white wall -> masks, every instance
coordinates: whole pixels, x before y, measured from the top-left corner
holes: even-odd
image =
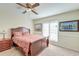
[[[18,8],[17,10],[16,4],[0,4],[0,33],[4,30],[7,32],[6,37],[10,37],[9,34],[9,32],[10,34],[9,29],[14,28],[20,26],[26,27],[31,29],[32,31],[32,21],[29,16],[29,14],[25,14],[25,15],[20,12]],[[0,35],[0,39],[2,37],[1,33]]]
[[[79,51],[79,32],[60,32],[60,30],[58,36],[59,34],[59,41],[57,42],[53,42],[53,44],[61,46],[67,48],[74,50]],[[51,22],[56,21],[61,22],[62,21],[75,20],[79,20],[79,10],[75,10],[75,11],[68,12],[56,15],[44,18],[34,20],[33,22],[34,24],[41,23],[50,22],[53,21]]]

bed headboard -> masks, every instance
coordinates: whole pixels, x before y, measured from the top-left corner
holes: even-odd
[[[14,35],[13,34],[13,32],[28,32],[30,35],[30,29],[23,27],[19,27],[15,28],[12,28],[11,31],[11,40]]]

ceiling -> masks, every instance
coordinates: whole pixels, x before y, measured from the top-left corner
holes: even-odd
[[[36,11],[37,11],[39,15],[38,15],[33,14],[35,13],[29,12],[25,14],[22,15],[29,15],[31,19],[35,19],[49,16],[54,15],[61,13],[70,11],[74,10],[79,9],[79,4],[77,3],[40,3],[40,6],[36,7]],[[21,9],[21,7],[19,8],[17,7],[19,6],[13,3],[8,4],[6,3],[7,4],[3,3],[5,4],[0,4],[0,12],[5,11],[4,12],[4,14],[6,10],[6,13],[13,13],[15,15],[14,13],[16,13],[22,14],[22,11],[24,11],[24,8]],[[5,10],[3,10],[3,9],[4,9]],[[20,10],[21,10],[21,11],[20,12]],[[16,11],[17,12],[15,12],[15,11]],[[2,11],[1,11],[1,10],[2,10]]]
[[[41,3],[39,7],[37,7],[37,11],[39,15],[37,15],[31,14],[31,18],[35,19],[49,16],[54,15],[61,13],[70,11],[74,10],[79,9],[79,4],[75,3],[69,3],[71,4],[65,3]]]

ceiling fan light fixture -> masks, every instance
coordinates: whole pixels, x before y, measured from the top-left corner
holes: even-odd
[[[27,12],[31,11],[31,9],[27,9]]]

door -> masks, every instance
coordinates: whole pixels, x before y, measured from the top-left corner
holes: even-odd
[[[49,35],[49,23],[43,23],[42,28],[42,33],[44,37],[48,37]]]
[[[50,24],[50,28],[49,32],[50,30],[49,34],[50,32],[49,38],[52,42],[53,41],[57,42],[58,40],[58,22],[51,22]]]
[[[49,40],[57,42],[58,40],[58,28],[59,30],[58,26],[58,22],[53,22],[49,23],[43,23],[42,29],[42,33],[44,37],[45,37],[49,36]]]

